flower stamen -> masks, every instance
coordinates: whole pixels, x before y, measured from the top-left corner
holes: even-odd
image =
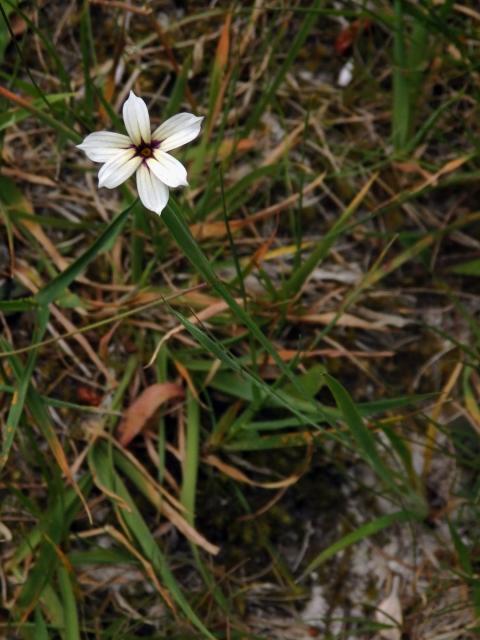
[[[143,142],[135,147],[136,155],[144,159],[153,158],[154,143],[147,143]]]

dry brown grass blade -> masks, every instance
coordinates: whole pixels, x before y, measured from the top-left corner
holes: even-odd
[[[22,219],[19,226],[25,228],[37,241],[60,272],[64,271],[70,264],[62,255],[58,250],[47,234],[43,230],[41,224],[34,219]],[[21,207],[32,216],[36,217],[34,209],[30,201],[24,196],[21,197]],[[76,279],[77,282],[97,287],[97,283],[92,282],[83,275],[79,275]],[[43,180],[48,180],[41,176],[36,176],[38,184],[44,184]],[[83,309],[79,307],[77,310],[81,316],[85,313]],[[8,175],[5,170],[1,171],[6,175]]]
[[[228,233],[226,225],[222,220],[217,222],[213,222],[197,223],[190,226],[190,230],[194,238],[199,240],[226,237]],[[244,220],[231,220],[229,223],[230,231],[233,233],[247,226],[249,224]]]
[[[431,186],[435,186],[441,177],[447,174],[455,171],[469,160],[472,158],[469,154],[452,160],[448,162],[436,172],[429,175],[427,179],[415,185],[411,187],[411,194],[421,191],[426,188]]]
[[[179,360],[173,358],[173,363],[178,372],[187,385],[192,394],[199,403],[203,405],[200,400],[199,395],[189,371],[187,367],[182,364]]]
[[[465,5],[459,3],[455,3],[453,6],[455,10],[468,16],[480,22],[480,12],[476,11],[472,8]]]
[[[248,217],[245,222],[249,224],[253,222],[262,221],[288,208],[293,205],[299,200],[307,195],[317,188],[322,184],[326,174],[322,173],[311,182],[305,186],[303,190],[297,194],[293,194],[280,202],[270,206]]]
[[[36,239],[40,246],[44,249],[55,265],[61,272],[68,267],[68,261],[64,259],[53,243],[43,230],[40,224],[31,219],[22,219],[20,226],[20,231],[22,227],[28,230],[31,235]],[[34,209],[30,200],[22,195],[19,203],[24,211],[32,216],[35,215]],[[15,175],[18,170],[7,170],[3,167],[1,173],[5,175]],[[52,186],[56,186],[54,182]]]
[[[116,379],[109,369],[106,367],[88,341],[82,333],[76,333],[77,329],[75,325],[57,308],[52,305],[50,307],[52,314],[64,328],[69,333],[73,336],[73,338],[82,348],[96,367],[102,373],[109,386],[116,386]]]
[[[464,368],[464,362],[457,362],[444,386],[431,414],[432,419],[429,423],[427,431],[424,452],[423,477],[427,480],[431,467],[437,431],[436,423],[439,420],[442,410],[458,380],[458,379]]]
[[[156,383],[146,388],[133,402],[124,413],[124,416],[118,428],[118,439],[121,445],[125,447],[141,432],[150,418],[152,418],[161,405],[174,398],[184,398],[184,393],[183,388],[173,383]]]
[[[195,291],[187,291],[177,298],[177,303],[185,305],[186,304],[196,309],[200,308],[201,309],[218,303],[218,298],[204,292],[196,290]]]
[[[56,182],[47,176],[44,176],[23,171],[17,168],[5,167],[0,168],[0,174],[8,177],[12,177],[17,179],[17,180],[39,185],[50,187],[55,187],[57,186]]]
[[[302,361],[319,357],[336,358],[353,356],[364,359],[387,358],[395,355],[395,351],[370,351],[348,350],[340,348],[330,348],[316,349],[308,351],[300,351],[293,349],[278,349],[278,355],[283,361],[287,362],[296,359],[300,356]],[[265,364],[274,365],[275,362],[272,356],[268,356]]]
[[[196,545],[202,548],[210,554],[215,555],[220,551],[219,547],[211,543],[191,525],[187,521],[179,512],[185,509],[182,504],[153,479],[144,466],[126,449],[122,449],[122,453],[141,474],[143,478],[144,482],[142,486],[144,494],[153,506],[161,513],[189,540]],[[113,441],[114,446],[119,447],[118,443]]]
[[[167,502],[163,501],[159,508],[172,524],[189,540],[196,545],[202,548],[211,555],[217,555],[221,549],[218,546],[211,543],[192,526],[177,512]]]
[[[95,351],[85,337],[78,331],[76,327],[55,305],[51,304],[49,307],[52,314],[56,319],[79,344],[92,362],[102,374],[109,385],[115,385],[116,381],[110,372],[100,359]],[[24,265],[15,264],[14,276],[33,293],[37,293],[39,288],[32,280]],[[68,349],[65,343],[64,348],[69,356],[75,357],[73,353]],[[81,367],[83,372],[87,373],[88,371],[82,363]],[[33,272],[34,277],[38,276],[37,272]]]
[[[113,72],[109,73],[106,78],[104,87],[103,92],[103,97],[107,103],[111,103],[115,92],[115,87],[114,68]],[[98,108],[99,115],[101,120],[104,124],[108,124],[110,121],[110,117],[103,103],[99,103]]]
[[[232,13],[228,12],[225,18],[224,24],[222,28],[216,52],[214,63],[220,71],[224,71],[228,63],[229,52],[230,48],[230,32]]]
[[[314,313],[296,314],[289,314],[288,319],[293,322],[298,323],[328,325],[334,321],[337,326],[350,327],[382,332],[389,331],[389,325],[387,321],[371,322],[348,313],[343,313],[337,317],[337,312],[326,312],[319,314]]]
[[[241,471],[235,467],[222,461],[217,455],[210,454],[202,458],[204,462],[210,465],[234,480],[253,486],[261,488],[274,490],[288,487],[296,483],[308,467],[311,458],[313,447],[312,448],[313,441],[311,435],[306,437],[307,451],[307,458],[301,470],[294,473],[288,477],[281,480],[269,482],[257,482],[253,480]]]
[[[256,24],[262,12],[261,11],[264,0],[254,0],[253,6],[248,25],[247,26],[242,35],[239,47],[239,57],[241,58],[245,53],[247,49],[250,45],[255,35],[255,30]]]
[[[0,85],[0,94],[9,101],[13,102],[23,108],[30,109],[31,106],[30,101],[12,92],[6,88]]]
[[[294,128],[282,141],[279,145],[269,152],[263,159],[260,166],[266,166],[274,164],[294,146],[303,130],[305,126],[303,122],[302,122]]]
[[[91,469],[92,479],[98,489],[106,496],[111,499],[115,506],[126,511],[130,513],[131,509],[128,503],[119,495],[112,491],[101,482],[98,477],[94,469]],[[95,439],[95,436],[92,440],[92,444]]]
[[[276,238],[278,229],[278,223],[272,229],[270,235],[257,249],[254,253],[248,260],[247,266],[244,271],[244,277],[251,273],[251,272],[255,267],[258,268],[264,260],[266,260],[270,252],[270,249]]]
[[[243,138],[237,141],[233,138],[227,138],[222,141],[218,150],[218,157],[220,160],[224,160],[230,157],[233,152],[238,153],[245,153],[254,149],[257,144],[257,140],[253,138]]]
[[[68,482],[73,488],[84,508],[90,523],[93,523],[92,515],[88,504],[75,479],[60,441],[57,436],[56,432],[51,427],[49,422],[45,426],[48,430],[46,437],[51,450],[58,465]]]
[[[326,174],[322,173],[310,183],[300,192],[292,195],[286,198],[279,203],[270,206],[242,220],[233,220],[229,221],[230,232],[234,232],[247,227],[253,223],[264,220],[287,209],[318,187],[323,181]],[[228,236],[228,229],[222,220],[217,222],[207,222],[194,224],[190,226],[190,231],[197,240],[217,238],[222,238]]]
[[[145,467],[128,449],[122,448],[116,440],[110,438],[104,434],[101,436],[111,441],[113,446],[117,448],[125,458],[127,458],[132,464],[141,474],[159,496],[169,502],[173,509],[182,512],[186,510],[180,501],[167,491],[163,485],[157,483],[151,476]],[[152,456],[150,456],[156,467],[160,464],[157,451],[151,450]],[[172,481],[171,486],[177,494],[180,490],[178,484],[172,475]],[[150,434],[145,434],[145,442],[148,448],[152,446],[152,442]],[[168,469],[165,469],[166,475],[168,474]]]
[[[278,501],[282,499],[285,494],[287,490],[287,487],[283,487],[277,491],[276,495],[269,500],[261,507],[253,513],[243,515],[238,517],[238,522],[254,520],[258,517],[268,512]]]
[[[229,10],[226,16],[224,24],[221,31],[219,41],[217,47],[214,63],[215,74],[222,80],[216,97],[211,116],[208,119],[205,134],[206,140],[210,139],[214,124],[217,120],[218,116],[222,109],[225,92],[230,81],[231,71],[224,75],[228,62],[230,47],[230,33],[232,14]]]
[[[177,61],[175,54],[170,41],[170,37],[163,29],[161,25],[154,15],[151,15],[151,23],[153,27],[164,47],[166,55],[173,69],[177,75],[181,73],[181,67]],[[185,90],[185,96],[194,112],[198,112],[198,107],[197,102],[190,88],[186,83]]]
[[[103,535],[107,534],[117,541],[121,545],[125,547],[131,555],[137,559],[143,567],[148,577],[152,582],[155,588],[164,600],[170,609],[174,612],[176,611],[174,603],[167,590],[163,588],[158,579],[152,566],[137,550],[128,540],[124,535],[111,525],[107,525],[101,529],[97,529],[92,532],[87,532],[81,536],[84,538],[89,537],[92,535]]]
[[[89,0],[89,3],[103,6],[108,8],[115,9],[119,9],[124,11],[146,16],[152,14],[152,9],[148,7],[142,7],[133,5],[128,2],[124,2],[120,0]]]

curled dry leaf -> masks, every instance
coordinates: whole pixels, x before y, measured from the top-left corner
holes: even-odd
[[[123,419],[119,426],[118,437],[120,444],[125,447],[131,442],[134,437],[140,433],[149,419],[153,416],[160,406],[169,400],[175,398],[183,398],[184,394],[183,389],[178,385],[171,383],[157,383],[146,388],[134,401],[125,412]]]
[[[311,438],[307,438],[307,455],[303,468],[287,477],[277,481],[267,482],[257,482],[251,479],[251,478],[235,467],[222,461],[221,459],[214,455],[210,454],[204,457],[203,461],[215,468],[229,477],[239,482],[242,482],[251,486],[260,487],[264,489],[279,489],[286,488],[296,483],[307,469],[310,462],[313,449]]]

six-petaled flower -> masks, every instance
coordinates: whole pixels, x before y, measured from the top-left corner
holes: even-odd
[[[128,136],[114,132],[102,131],[89,134],[78,147],[84,151],[90,160],[103,163],[98,175],[99,187],[114,188],[120,185],[136,172],[136,180],[139,197],[146,208],[160,215],[166,205],[169,197],[169,189],[188,185],[186,168],[168,152],[189,142],[198,136],[203,118],[187,113],[180,113],[168,119],[152,132],[147,108],[145,102],[131,91],[123,107],[123,117]]]

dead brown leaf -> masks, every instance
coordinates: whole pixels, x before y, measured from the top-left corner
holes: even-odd
[[[183,398],[184,392],[181,387],[173,383],[157,383],[146,388],[133,402],[125,412],[124,417],[118,428],[118,438],[121,445],[125,448],[131,442],[134,437],[140,433],[149,419],[153,416],[160,406],[169,400],[175,398]]]

